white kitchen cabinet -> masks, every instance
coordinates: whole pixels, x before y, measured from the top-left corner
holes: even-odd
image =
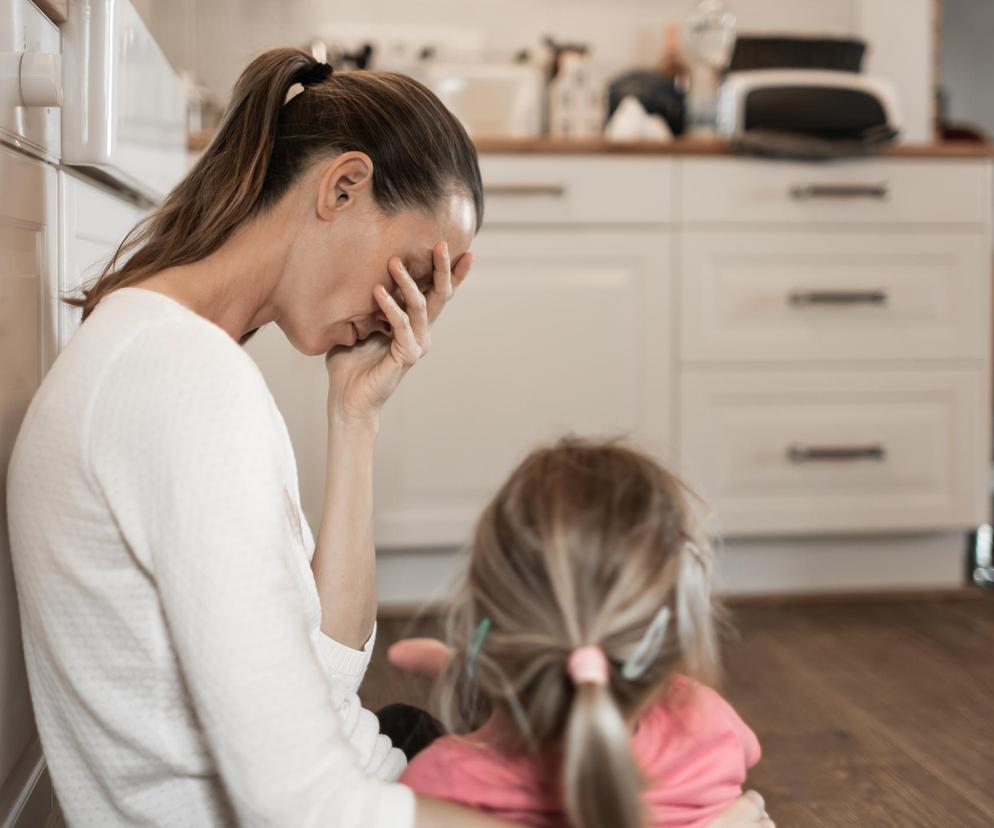
[[[876,158],[827,165],[687,158],[681,162],[679,195],[680,389],[679,445],[682,467],[713,504],[725,534],[733,538],[867,533],[966,531],[989,519],[991,321],[990,261],[992,184],[989,159]]]
[[[784,230],[776,227],[723,227],[685,229],[681,236],[681,275],[680,334],[682,359],[689,363],[727,362],[741,365],[759,361],[862,364],[883,360],[984,360],[989,346],[986,321],[989,310],[989,281],[979,277],[989,265],[990,249],[985,235],[971,230],[918,232],[905,228]]]
[[[80,287],[97,276],[127,234],[145,215],[144,209],[99,185],[63,170],[59,172],[59,194],[62,228],[60,245],[59,296],[78,295]],[[59,300],[57,309],[59,348],[64,347],[78,327],[82,310]]]
[[[0,147],[0,190],[5,196],[0,202],[0,493],[5,491],[7,467],[23,415],[56,351],[56,328],[51,313],[56,281],[58,223],[56,172],[51,166]],[[20,809],[31,781],[42,771],[41,752],[33,717],[23,656],[14,582],[8,542],[5,498],[0,498],[0,663],[4,668],[0,687],[0,805],[0,822]]]
[[[712,506],[725,541],[725,590],[796,591],[948,586],[962,583],[963,534],[989,518],[992,173],[990,159],[890,156],[825,165],[721,157],[485,153],[480,161],[488,194],[485,225],[473,247],[477,259],[471,277],[435,328],[432,351],[404,380],[383,414],[375,477],[375,522],[381,594],[387,603],[420,603],[444,585],[456,565],[452,550],[468,540],[474,520],[511,468],[535,446],[565,434],[628,435],[702,491]],[[325,442],[323,365],[292,354],[278,332],[262,332],[250,346],[283,409],[298,457],[305,510],[313,523],[320,517]],[[755,567],[773,567],[767,579]]]
[[[671,446],[670,314],[672,309],[669,236],[664,228],[645,231],[580,228],[511,229],[500,226],[482,231],[473,248],[478,261],[470,277],[437,325],[431,352],[405,379],[383,414],[376,473],[376,537],[380,548],[459,545],[466,540],[477,515],[515,464],[536,445],[568,433],[587,435],[627,434],[664,456]]]

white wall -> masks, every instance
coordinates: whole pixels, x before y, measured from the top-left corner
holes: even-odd
[[[431,0],[366,0],[362,4],[337,0],[141,0],[149,8],[149,24],[177,69],[193,68],[219,97],[226,98],[237,75],[252,55],[269,46],[282,44],[303,45],[316,35],[330,39],[355,33],[389,36],[390,32],[409,32],[446,50],[462,42],[490,56],[504,58],[522,47],[534,45],[546,34],[593,43],[596,57],[607,64],[620,67],[652,63],[660,52],[664,24],[685,19],[695,0]],[[744,31],[801,32],[847,35],[856,29],[858,0],[728,0]]]
[[[866,73],[889,79],[895,85],[902,117],[902,139],[914,142],[926,142],[934,139],[935,109],[935,57],[934,52],[935,10],[933,0],[862,0],[857,6],[856,29],[870,46],[864,69]]]

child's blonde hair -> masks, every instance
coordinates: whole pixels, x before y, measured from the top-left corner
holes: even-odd
[[[660,692],[676,668],[707,679],[715,675],[718,660],[710,588],[710,551],[690,521],[690,490],[679,480],[643,454],[619,444],[570,438],[532,453],[511,475],[479,519],[464,585],[455,599],[449,617],[448,638],[456,653],[439,684],[442,717],[454,732],[466,732],[494,712],[501,726],[502,747],[510,751],[548,752],[561,757],[561,794],[566,812],[574,828],[641,828],[644,824],[640,775],[632,760],[630,723]],[[608,683],[573,682],[566,665],[574,649],[598,646],[608,661]],[[645,656],[647,630],[665,606],[671,619],[661,643],[634,672],[631,659]]]

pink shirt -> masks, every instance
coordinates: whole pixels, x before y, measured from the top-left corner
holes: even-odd
[[[676,680],[669,701],[652,706],[640,720],[633,738],[633,755],[646,776],[645,799],[653,828],[703,828],[741,795],[748,769],[760,760],[760,748],[756,736],[724,699],[711,689],[682,678]],[[562,828],[567,825],[556,792],[556,781],[548,776],[555,772],[554,763],[535,756],[507,755],[486,744],[480,731],[465,737],[442,737],[415,757],[399,780],[421,794],[452,801],[519,823],[546,828]]]

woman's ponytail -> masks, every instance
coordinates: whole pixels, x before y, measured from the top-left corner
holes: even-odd
[[[216,135],[196,164],[155,213],[134,228],[115,252],[94,284],[84,291],[82,297],[68,297],[65,301],[82,308],[85,320],[103,296],[115,289],[133,284],[158,271],[204,258],[220,247],[234,229],[254,212],[261,196],[278,130],[279,114],[289,90],[315,61],[303,50],[286,48],[267,51],[249,65],[237,81],[231,102]]]
[[[329,77],[330,69],[299,48],[279,48],[266,51],[250,63],[236,83],[230,103],[216,135],[192,169],[165,200],[161,207],[130,232],[98,277],[80,297],[66,297],[68,303],[82,308],[84,320],[108,292],[140,281],[167,268],[199,261],[217,250],[242,223],[280,199],[314,159],[354,149],[366,153],[374,162],[373,195],[384,210],[407,206],[434,209],[442,197],[456,189],[468,193],[474,202],[478,228],[483,216],[482,184],[475,149],[462,126],[431,92],[413,79],[392,73],[351,72]],[[307,92],[287,98],[294,85],[301,84]]]
[[[645,814],[641,796],[641,777],[631,754],[631,734],[611,693],[609,685],[584,681],[576,686],[565,730],[562,777],[563,798],[570,825],[576,828],[642,828],[645,824]]]

